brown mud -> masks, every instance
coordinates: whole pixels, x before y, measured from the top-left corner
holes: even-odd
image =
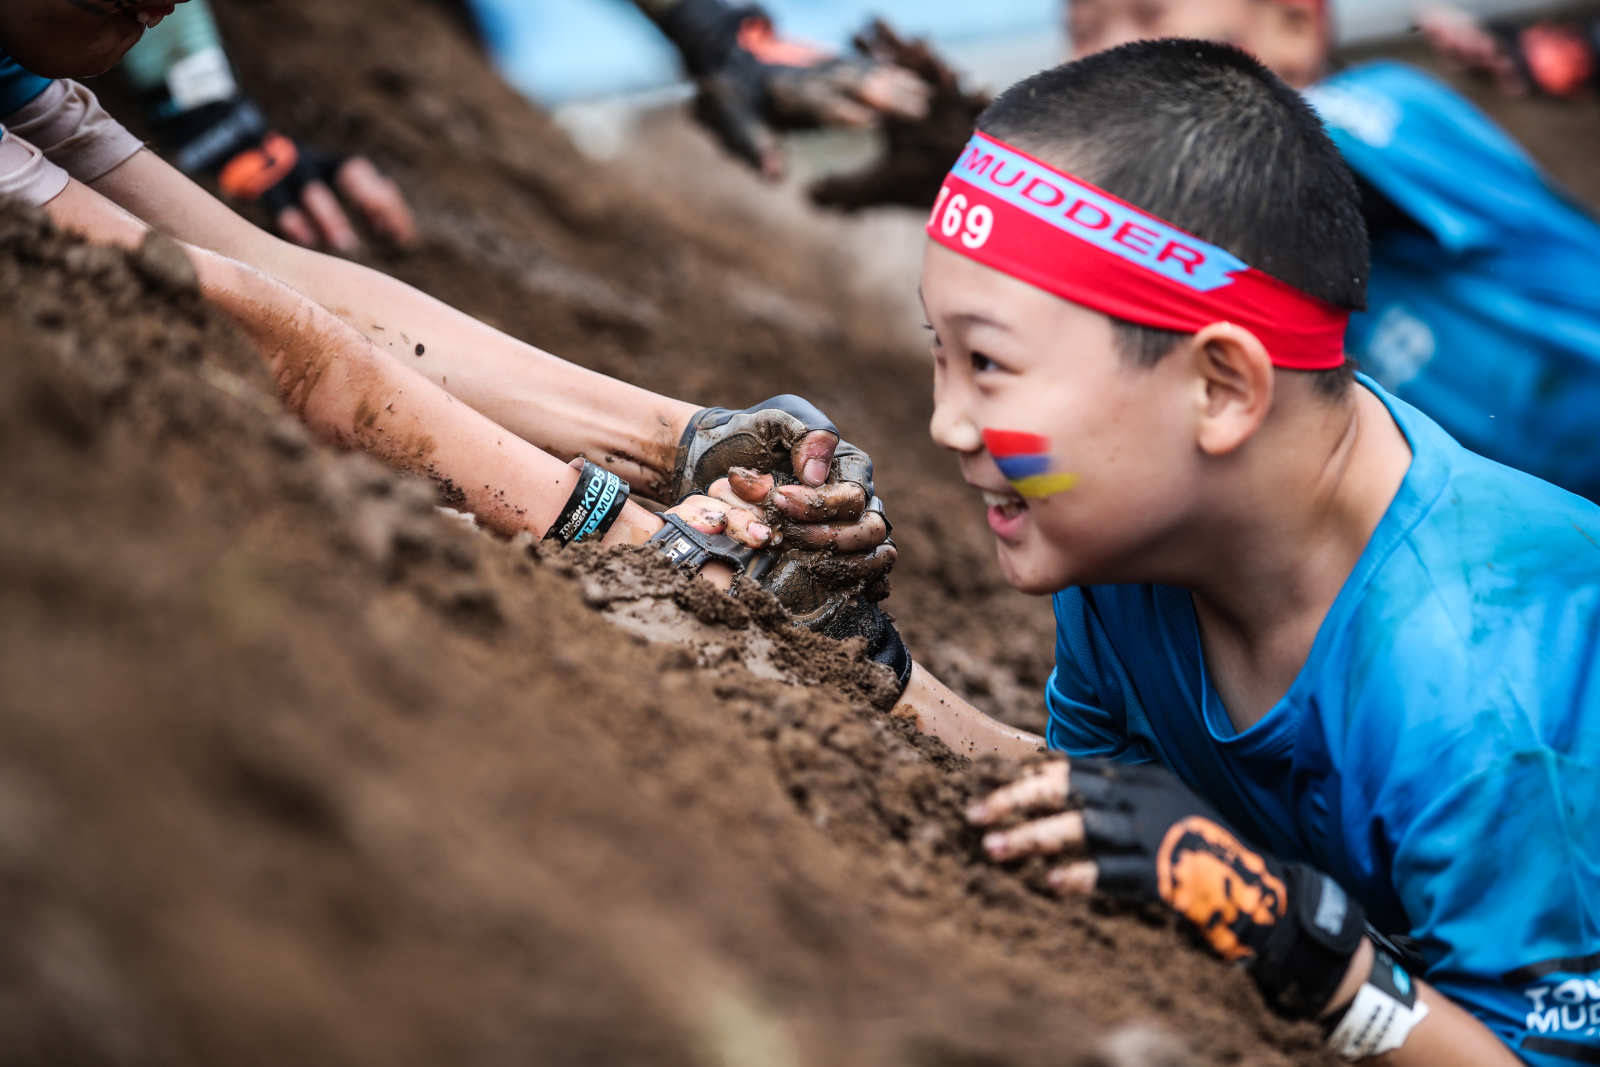
[[[28,215],[0,211],[0,432],[9,483],[0,541],[0,1063],[66,1065],[564,1063],[929,1065],[1325,1062],[1312,1032],[1271,1019],[1241,975],[1199,954],[1157,918],[1047,898],[1033,889],[1038,871],[1002,872],[977,862],[960,806],[1003,770],[967,764],[883,714],[888,679],[843,647],[791,629],[764,594],[714,595],[638,553],[567,552],[489,539],[435,512],[435,488],[315,444],[272,396],[270,374],[243,338],[200,302],[160,241],[131,256],[75,244]],[[218,7],[246,83],[295,131],[369,152],[407,186],[426,229],[421,251],[374,261],[432,293],[569,358],[682,397],[740,405],[783,390],[810,395],[876,457],[902,553],[890,602],[917,657],[990,709],[1035,728],[1051,651],[1049,606],[1005,589],[975,504],[926,437],[925,369],[905,329],[837,247],[699,208],[694,192],[583,160],[548,119],[498,82],[446,15],[428,5],[256,0]]]

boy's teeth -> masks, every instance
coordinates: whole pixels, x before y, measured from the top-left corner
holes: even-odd
[[[985,505],[989,507],[1005,508],[1022,503],[1019,497],[1011,493],[998,493],[990,491],[984,491],[982,495]]]
[[[148,28],[152,25],[151,15],[147,12],[143,11],[138,11],[135,15],[136,19],[143,25]]]

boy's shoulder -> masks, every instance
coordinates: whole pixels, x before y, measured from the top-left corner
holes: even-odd
[[[1550,744],[1573,728],[1581,715],[1600,712],[1600,678],[1590,667],[1600,660],[1600,506],[1464,449],[1431,423],[1391,399],[1414,441],[1414,470],[1375,539],[1371,555],[1340,599],[1313,656],[1320,664],[1319,688],[1358,721],[1413,738],[1435,734],[1451,745],[1471,734],[1521,746]]]

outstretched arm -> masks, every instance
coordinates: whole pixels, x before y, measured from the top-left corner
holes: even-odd
[[[1405,1067],[1458,1064],[1480,1067],[1509,1067],[1520,1061],[1485,1025],[1434,987],[1410,976],[1367,938],[1363,908],[1328,877],[1302,864],[1287,864],[1246,844],[1219,816],[1164,769],[1091,760],[1055,761],[976,803],[967,812],[971,823],[989,830],[982,844],[991,861],[1010,862],[1036,856],[1061,860],[1047,878],[1053,890],[1070,894],[1100,893],[1166,904],[1222,959],[1244,963],[1270,1008],[1288,1019],[1319,1019],[1331,1028],[1329,1046],[1346,1059]]]
[[[542,535],[555,521],[578,479],[577,471],[484,417],[405,365],[376,349],[360,333],[297,291],[247,265],[211,251],[183,246],[197,273],[202,294],[237,321],[261,349],[286,404],[323,438],[369,451],[397,468],[452,483],[484,524],[506,535],[527,529]],[[96,241],[134,248],[148,235],[146,225],[86,187],[74,181],[45,207],[55,222]],[[641,543],[662,526],[661,519],[629,503],[605,539],[610,543]]]
[[[315,253],[280,240],[247,222],[151,152],[143,151],[92,184],[93,188],[156,228],[196,246],[213,250],[285,281],[334,313],[374,344],[514,434],[559,457],[608,457],[606,465],[647,496],[670,484],[679,440],[697,406],[659,395],[575,365],[504,334],[398,280],[358,264]]]
[[[338,197],[356,207],[374,229],[395,244],[410,245],[417,237],[410,209],[397,186],[364,157],[322,151],[273,130],[253,100],[239,88],[207,0],[188,0],[151,29],[125,59],[122,67],[139,96],[164,152],[185,174],[213,176],[225,195],[239,202],[257,204],[282,235],[311,248],[326,244],[346,254],[360,246],[357,234]]]

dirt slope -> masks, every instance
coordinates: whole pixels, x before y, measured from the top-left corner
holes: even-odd
[[[315,446],[277,410],[251,352],[204,308],[159,246],[130,258],[73,244],[29,217],[0,212],[0,434],[11,492],[0,517],[0,838],[0,1062],[11,1064],[1010,1064],[1088,1063],[1118,1026],[1158,1023],[1189,1043],[1178,1063],[1319,1063],[1311,1035],[1265,1016],[1243,978],[1191,951],[1159,922],[1046,900],[1019,878],[975,864],[958,808],[989,777],[884,721],[881,682],[835,649],[786,630],[761,598],[720,604],[638,556],[549,558],[461,530],[433,513],[429,488]],[[515,333],[585,363],[682,396],[741,404],[784,389],[811,394],[877,456],[904,555],[892,603],[919,658],[1012,720],[1035,724],[1050,652],[1048,607],[1003,589],[973,503],[927,440],[925,371],[901,321],[827,225],[800,218],[757,229],[756,197],[710,213],[696,190],[585,163],[547,120],[497,81],[447,18],[426,4],[242,0],[219,10],[246,80],[282,122],[372,152],[407,183],[428,229],[422,251],[381,265]],[[677,620],[703,647],[668,649],[628,637],[600,614],[621,606]]]

